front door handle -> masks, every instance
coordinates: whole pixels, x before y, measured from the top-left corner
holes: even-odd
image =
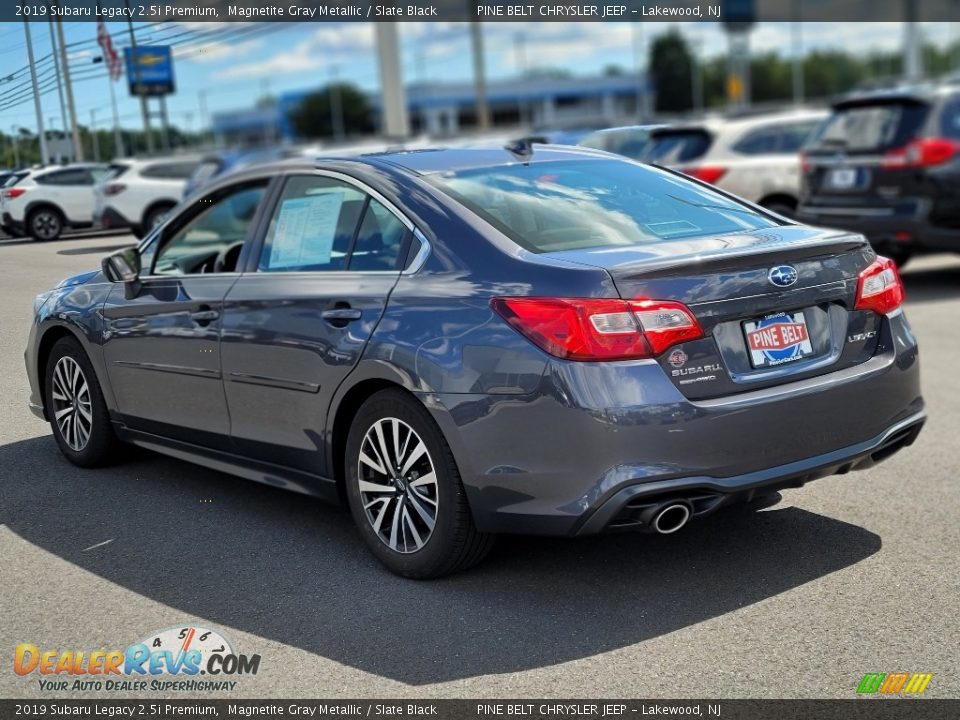
[[[322,318],[328,321],[339,322],[346,322],[358,320],[362,317],[362,311],[358,309],[346,307],[341,307],[323,311],[321,314]]]
[[[206,325],[220,317],[220,314],[218,310],[206,308],[208,309],[201,309],[190,313],[190,318],[197,324],[202,326]]]

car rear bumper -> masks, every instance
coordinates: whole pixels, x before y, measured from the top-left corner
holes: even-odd
[[[93,226],[97,229],[123,229],[133,227],[133,224],[122,214],[110,206],[106,206],[95,211],[93,217]]]
[[[729,504],[751,501],[756,495],[786,488],[799,487],[815,479],[869,468],[886,459],[914,442],[926,420],[925,412],[919,412],[895,424],[879,435],[864,442],[800,461],[728,478],[694,477],[631,485],[616,492],[583,519],[576,528],[575,533],[581,535],[623,530],[645,530],[648,522],[646,510],[674,502],[688,503],[692,510],[692,519],[704,517]]]
[[[0,223],[2,223],[2,228],[5,233],[9,235],[18,236],[24,234],[24,223],[14,220],[9,212],[4,212],[0,218]]]
[[[907,212],[897,212],[896,208],[870,207],[836,207],[804,204],[798,208],[795,218],[800,223],[826,227],[834,227],[860,233],[867,237],[875,248],[882,251],[893,246],[902,252],[960,252],[960,227],[956,229],[934,225],[926,217],[929,203],[919,202],[915,211]]]
[[[478,527],[489,532],[572,535],[605,530],[630,501],[682,492],[691,497],[704,495],[719,506],[738,499],[747,499],[758,490],[800,485],[815,478],[868,466],[913,440],[924,419],[916,342],[902,312],[887,318],[886,348],[865,363],[812,378],[710,400],[692,401],[683,396],[657,364],[647,361],[604,363],[551,362],[537,393],[521,396],[439,394],[424,398],[452,446]]]

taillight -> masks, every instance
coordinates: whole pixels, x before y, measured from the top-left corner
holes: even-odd
[[[684,168],[683,172],[688,175],[704,182],[711,184],[715,183],[721,179],[727,171],[726,167],[714,166],[701,166],[697,167]]]
[[[9,199],[14,199],[21,196],[26,192],[26,188],[15,187],[3,190],[3,197]]]
[[[496,298],[491,301],[492,308],[522,334],[543,350],[557,357],[579,361],[651,358],[678,343],[703,337],[702,329],[690,310],[683,304],[671,301],[574,298],[551,298],[525,297],[521,298]]]
[[[946,138],[922,138],[911,142],[903,147],[888,151],[884,155],[881,163],[883,168],[891,169],[902,168],[917,168],[935,166],[943,163],[954,157],[960,150],[960,143]]]
[[[880,314],[888,314],[902,305],[905,297],[905,290],[895,264],[891,259],[879,255],[874,262],[859,274],[855,310],[872,310]]]
[[[126,185],[119,183],[109,183],[103,187],[103,194],[106,196],[114,196],[119,194],[126,189]]]
[[[806,153],[801,152],[799,155],[799,164],[801,172],[805,173],[809,171],[811,167],[811,163],[809,157]]]

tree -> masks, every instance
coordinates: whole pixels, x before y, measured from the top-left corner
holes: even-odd
[[[342,113],[343,129],[347,135],[373,132],[373,128],[371,108],[366,95],[356,87],[348,83],[338,83],[324,88],[305,97],[290,114],[290,121],[297,136],[304,138],[334,137],[334,125],[332,108],[336,107],[337,94],[339,94],[339,104]]]
[[[683,36],[674,28],[656,38],[652,44],[650,58],[650,72],[656,88],[656,111],[663,113],[683,112],[691,109],[693,105],[691,83],[691,57]]]

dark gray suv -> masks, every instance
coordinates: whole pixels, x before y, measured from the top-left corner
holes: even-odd
[[[183,206],[139,245],[104,259],[102,270],[70,278],[38,297],[26,357],[34,412],[50,421],[58,445],[69,460],[86,468],[109,461],[119,440],[288,489],[346,501],[368,546],[391,570],[412,577],[437,577],[482,559],[497,532],[575,535],[630,529],[669,533],[732,502],[768,505],[779,489],[876,463],[914,441],[924,421],[915,338],[902,312],[903,290],[897,270],[859,235],[801,226],[684,176],[594,151],[537,147],[532,155],[503,149],[418,151],[309,162],[298,160],[250,169],[225,177]]]

